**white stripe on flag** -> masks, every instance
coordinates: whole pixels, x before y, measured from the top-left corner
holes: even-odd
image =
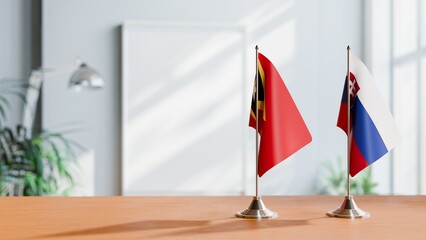
[[[401,139],[401,135],[390,112],[377,87],[372,76],[366,66],[354,54],[350,53],[350,71],[355,77],[360,88],[357,95],[369,115],[374,123],[386,146],[389,152]]]

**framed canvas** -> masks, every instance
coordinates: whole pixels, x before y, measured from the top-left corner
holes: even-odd
[[[248,83],[245,51],[246,43],[244,28],[219,24],[150,22],[125,22],[122,27],[122,189],[122,195],[237,195],[243,193],[245,181],[245,162],[246,132],[251,88]]]

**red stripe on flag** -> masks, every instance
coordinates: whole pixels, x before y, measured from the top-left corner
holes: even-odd
[[[348,124],[348,104],[346,103],[341,103],[341,104],[338,117],[337,126],[340,128],[347,134]]]
[[[350,170],[350,174],[352,177],[356,175],[359,172],[368,166],[368,163],[363,156],[360,151],[356,143],[352,138],[351,141],[351,149]]]

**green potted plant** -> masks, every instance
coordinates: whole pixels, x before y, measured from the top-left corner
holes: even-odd
[[[74,186],[75,182],[73,171],[77,166],[75,160],[74,147],[82,147],[65,136],[69,131],[51,132],[53,131],[43,131],[31,137],[25,132],[30,131],[19,124],[14,130],[4,125],[4,121],[7,117],[7,112],[10,108],[10,104],[8,95],[12,95],[19,98],[25,103],[26,99],[23,92],[30,87],[28,84],[14,80],[2,80],[0,83],[0,195],[7,196],[30,196],[53,195],[67,195]]]
[[[346,184],[347,178],[347,173],[346,164],[343,164],[341,157],[337,157],[337,161],[328,161],[324,163],[324,167],[325,171],[324,175],[320,176],[320,181],[321,185],[319,193],[324,194],[345,195],[347,190]],[[350,184],[351,193],[355,195],[363,195],[376,194],[375,189],[378,184],[372,180],[372,169],[373,168],[369,167],[364,170],[351,179]]]

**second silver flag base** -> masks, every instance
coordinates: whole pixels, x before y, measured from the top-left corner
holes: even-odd
[[[279,215],[275,212],[268,209],[263,202],[260,196],[258,197],[253,197],[253,199],[249,207],[246,209],[237,213],[236,216],[242,218],[254,218],[258,219],[267,218],[275,218]]]
[[[327,212],[327,215],[332,217],[347,218],[355,219],[356,218],[367,218],[371,215],[369,213],[364,211],[357,207],[352,195],[348,196],[345,196],[345,198],[341,206],[341,207],[338,208],[334,210]]]

